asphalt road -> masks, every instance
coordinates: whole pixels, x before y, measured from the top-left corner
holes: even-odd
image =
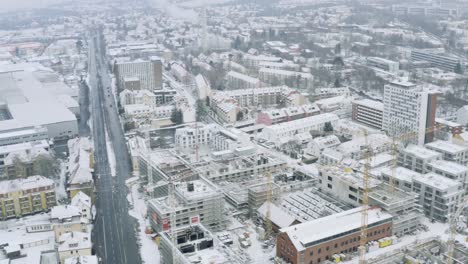
[[[93,123],[93,134],[95,149],[96,201],[97,214],[92,237],[96,253],[100,258],[102,263],[115,264],[132,263],[141,263],[140,257],[135,235],[135,220],[128,215],[127,189],[124,182],[130,174],[130,160],[115,104],[110,89],[110,79],[105,62],[105,53],[101,49],[102,45],[98,33],[94,33],[90,42],[89,59],[89,76],[91,104]],[[107,153],[105,133],[106,128],[113,146],[117,162],[115,177],[111,175]]]

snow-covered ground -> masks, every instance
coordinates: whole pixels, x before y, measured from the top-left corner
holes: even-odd
[[[413,243],[435,237],[438,237],[442,239],[442,241],[447,241],[449,236],[448,231],[448,224],[438,223],[432,223],[426,218],[423,219],[423,224],[429,227],[427,232],[420,231],[416,235],[410,236],[409,235],[402,237],[398,243],[384,248],[380,248],[374,251],[369,252],[365,255],[367,259],[374,258],[380,255],[393,252],[403,248]],[[456,240],[468,247],[468,242],[465,241],[465,236],[461,235],[457,235]],[[353,258],[352,260],[344,262],[342,263],[358,263],[358,258]]]
[[[35,243],[39,246],[32,246],[21,250],[21,254],[26,256],[25,257],[11,260],[11,264],[31,264],[40,263],[40,256],[42,251],[53,250],[55,245],[54,235],[53,231],[33,233],[26,233],[26,226],[36,223],[45,222],[49,222],[50,215],[44,213],[31,216],[24,217],[20,219],[16,219],[0,222],[0,244],[9,244],[11,245],[27,243]],[[0,260],[7,258],[3,255],[2,251],[0,251]]]
[[[148,224],[149,224],[146,218],[147,210],[147,206],[142,194],[138,190],[139,183],[134,179],[138,177],[133,177],[127,180],[129,186],[130,192],[127,197],[132,209],[129,210],[129,214],[138,220],[139,225],[139,229],[137,235],[139,241],[140,253],[142,257],[143,263],[152,264],[156,264],[160,263],[160,257],[158,247],[156,243],[152,240],[150,236],[145,233],[145,230]]]
[[[230,223],[226,231],[224,231],[214,234],[216,236],[221,233],[227,232],[231,234],[231,238],[233,239],[233,244],[229,247],[232,251],[243,259],[245,258],[247,263],[257,264],[272,263],[271,258],[275,256],[276,251],[274,247],[270,247],[266,249],[262,247],[263,241],[261,240],[254,224],[249,220],[244,223],[239,222],[236,218],[231,217],[229,220]],[[241,237],[244,233],[248,233],[250,238],[251,246],[246,248],[242,248],[238,240],[238,237]]]
[[[109,138],[107,131],[105,133],[106,139],[106,143],[108,158],[110,168],[111,172],[111,175],[114,176],[116,175],[116,160],[114,150],[112,144],[112,143]]]

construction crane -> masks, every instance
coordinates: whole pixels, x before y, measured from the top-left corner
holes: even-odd
[[[449,232],[450,232],[448,241],[447,242],[447,264],[453,264],[453,258],[455,247],[455,238],[457,231],[457,224],[459,220],[459,217],[465,208],[466,207],[468,207],[468,196],[465,196],[463,200],[460,203],[457,209],[457,210],[450,220]]]
[[[366,262],[365,256],[366,252],[367,235],[368,227],[368,211],[369,203],[368,205],[369,183],[369,174],[371,158],[372,154],[372,149],[370,145],[369,147],[368,140],[368,130],[363,130],[364,134],[366,151],[365,154],[365,159],[363,179],[362,205],[361,218],[361,231],[359,253],[359,264],[365,264]]]
[[[266,192],[266,197],[267,195],[266,202],[266,209],[265,228],[265,240],[269,240],[271,238],[272,232],[271,212],[272,192],[272,187],[271,180],[272,176],[270,172],[267,172],[266,177],[267,177]]]

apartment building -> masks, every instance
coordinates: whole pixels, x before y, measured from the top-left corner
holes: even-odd
[[[440,140],[429,143],[424,146],[429,149],[437,152],[442,154],[443,155],[443,159],[450,161],[452,161],[464,166],[468,165],[468,146],[463,146],[447,141],[443,141]]]
[[[227,82],[228,87],[231,89],[241,89],[254,88],[258,88],[262,86],[262,85],[261,81],[257,78],[252,77],[235,71],[229,71],[226,76]]]
[[[0,180],[6,179],[10,180],[23,177],[32,176],[34,173],[33,165],[34,159],[39,155],[44,155],[44,157],[50,157],[49,151],[50,147],[49,143],[45,140],[38,141],[28,142],[2,146],[0,149]],[[21,161],[23,166],[19,167],[16,165],[17,159]]]
[[[58,242],[62,235],[71,232],[86,232],[88,228],[87,226],[89,223],[88,219],[82,217],[81,209],[78,207],[70,205],[58,205],[51,209],[50,217],[50,221],[52,224],[56,242]]]
[[[146,90],[130,90],[126,89],[119,93],[120,102],[121,106],[123,106],[133,104],[141,104],[149,106],[156,106],[157,104],[156,96],[152,91]]]
[[[458,182],[462,183],[466,193],[468,193],[468,167],[459,164],[452,161],[440,160],[436,160],[431,162],[426,165],[426,172],[433,172],[437,174],[441,175],[447,178],[458,181]]]
[[[90,138],[82,137],[69,140],[68,142],[69,156],[67,170],[67,175],[68,181],[67,192],[70,198],[72,198],[80,192],[84,193],[91,198],[91,201],[94,201],[94,181],[93,177],[94,167],[94,146],[89,139]]]
[[[309,73],[292,71],[279,69],[265,68],[259,68],[259,77],[261,81],[274,85],[286,85],[290,87],[295,87],[301,89],[308,89],[313,87],[313,76]]]
[[[363,99],[361,100],[356,100],[352,102],[352,120],[370,127],[381,130],[383,127],[383,118],[384,104],[380,102],[367,99]]]
[[[306,104],[308,105],[297,106],[293,106],[285,108],[268,110],[259,112],[257,116],[256,123],[259,124],[264,124],[268,126],[271,125],[285,122],[299,119],[320,114],[320,108],[315,104]]]
[[[435,118],[437,98],[437,93],[427,90],[412,83],[399,81],[401,82],[393,82],[384,86],[384,94],[383,129],[391,136],[397,136],[406,133],[412,132],[417,133],[417,138],[413,141],[419,145],[433,141],[433,132],[425,131],[435,125]]]
[[[209,145],[213,135],[213,131],[218,129],[216,124],[208,124],[198,123],[196,124],[191,124],[182,128],[178,128],[175,133],[175,147],[181,149],[192,149],[196,146],[205,145]]]
[[[328,88],[315,88],[314,90],[313,99],[316,100],[320,100],[334,97],[341,96],[347,97],[351,96],[351,93],[348,87],[335,87],[331,88],[327,87]]]
[[[392,5],[392,11],[399,15],[414,15],[427,16],[450,17],[456,17],[460,15],[460,10],[455,7],[443,6],[439,4],[426,4],[422,3],[417,5],[410,3],[405,4]]]
[[[92,251],[91,234],[84,232],[78,232],[74,231],[74,232],[65,233],[61,235],[58,242],[59,244],[57,249],[61,263],[65,263],[65,259],[78,256],[92,256]]]
[[[367,138],[363,136],[355,137],[351,140],[343,143],[339,145],[336,149],[339,152],[345,157],[350,158],[355,160],[359,160],[364,159],[366,154],[368,150],[368,146],[370,146],[374,154],[379,154],[390,150],[392,141],[391,138],[384,134],[372,134],[367,136]]]
[[[205,166],[199,168],[198,170],[203,172],[209,180],[216,183],[224,181],[230,181],[237,182],[249,179],[254,175],[256,177],[270,173],[275,174],[287,168],[287,163],[283,160],[266,153],[256,153],[249,155],[239,156],[223,160],[211,162]]]
[[[421,146],[410,144],[403,150],[399,152],[397,161],[398,165],[419,173],[424,173],[426,169],[427,164],[437,160],[442,160],[442,154],[432,150],[426,148]]]
[[[439,53],[438,50],[429,50],[431,49],[423,50],[415,50],[417,49],[411,51],[411,60],[416,61],[424,61],[428,62],[432,65],[445,71],[454,72],[459,63],[463,68],[464,63],[460,58],[452,57],[446,54]]]
[[[371,66],[369,67],[373,67],[392,73],[396,73],[399,69],[399,63],[394,61],[378,57],[367,57],[367,65]]]
[[[325,193],[329,194],[343,202],[356,206],[362,205],[362,193],[364,185],[363,174],[360,172],[355,172],[351,170],[343,168],[337,167],[326,167],[320,171],[320,181],[321,190]],[[369,178],[368,188],[371,190],[375,188],[381,184],[381,181],[374,178]]]
[[[354,254],[360,245],[360,240],[362,207],[353,209],[285,228],[281,229],[276,241],[276,256],[289,263],[295,264],[304,263],[320,263],[328,260],[332,261],[335,254]],[[392,236],[392,216],[378,208],[372,208],[368,210],[368,227],[367,242],[373,241]]]
[[[54,181],[42,176],[31,176],[23,179],[0,181],[0,195],[1,219],[6,219],[16,217],[20,217],[40,212],[48,211],[51,208],[56,205],[56,200],[55,185]]]
[[[175,183],[174,195],[176,200],[175,208],[171,207],[167,196],[149,200],[148,213],[150,217],[150,222],[152,229],[159,233],[168,231],[172,228],[180,228],[185,226],[189,226],[194,223],[201,223],[210,230],[221,231],[225,226],[225,221],[223,213],[224,203],[223,195],[215,186],[208,182],[201,179],[191,181]],[[175,212],[176,226],[171,228],[170,215]]]
[[[392,187],[388,185],[382,185],[373,189],[369,194],[369,204],[372,206],[377,206],[381,208],[386,212],[392,215],[393,219],[393,235],[400,236],[415,232],[420,226],[421,220],[423,215],[421,207],[419,204],[419,195],[409,191],[404,191],[400,189]]]
[[[140,60],[128,62],[116,62],[114,66],[114,72],[116,76],[117,83],[119,91],[123,91],[126,87],[125,86],[125,79],[130,77],[135,78],[140,82],[138,86],[142,89],[151,91],[157,89],[162,89],[162,64],[161,59],[155,58],[148,61]]]
[[[314,131],[323,131],[324,129],[325,123],[330,123],[335,127],[339,118],[336,114],[326,113],[322,114],[291,121],[273,125],[264,128],[260,136],[266,140],[273,142],[278,142],[282,139],[291,137],[297,134],[308,133],[313,130]]]
[[[389,183],[392,178],[395,187],[406,191],[413,192],[419,195],[419,199],[418,203],[420,204],[424,213],[429,218],[441,222],[447,222],[455,211],[457,206],[465,193],[462,183],[445,177],[432,172],[425,174],[420,173],[401,167],[397,167],[393,173],[390,167],[381,171],[383,181]]]
[[[448,222],[456,211],[459,204],[465,193],[463,186],[460,182],[450,179],[434,173],[427,173],[429,174],[424,174],[417,178],[413,178],[413,191],[419,194],[420,199],[420,203],[426,216],[437,221],[444,222]]]

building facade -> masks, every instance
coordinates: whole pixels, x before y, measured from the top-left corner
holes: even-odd
[[[332,261],[335,254],[351,254],[355,253],[360,245],[361,223],[361,207],[360,207],[329,216],[281,229],[276,241],[276,256],[289,263],[295,264],[306,263],[317,264],[328,260]],[[392,216],[378,208],[373,208],[368,211],[368,217],[367,242],[373,241],[392,236]]]
[[[146,61],[120,62],[116,62],[114,70],[115,74],[119,91],[125,90],[125,79],[129,80],[128,77],[134,78],[138,78],[139,82],[139,88],[152,91],[153,90],[162,88],[162,64],[161,60],[155,59],[156,60]]]
[[[384,107],[383,103],[377,101],[373,101],[368,99],[364,99],[362,100],[357,100],[352,102],[352,119],[357,122],[380,130],[383,126],[383,115]]]
[[[55,182],[42,176],[32,176],[24,179],[9,180],[0,182],[0,202],[2,219],[6,219],[16,217],[20,217],[40,212],[44,212],[56,205]]]
[[[396,136],[407,133],[417,133],[417,138],[413,141],[420,145],[433,141],[433,132],[426,131],[435,126],[435,118],[437,98],[437,93],[429,91],[412,83],[406,82],[393,82],[385,86],[384,93],[383,129],[388,132],[390,136]]]

